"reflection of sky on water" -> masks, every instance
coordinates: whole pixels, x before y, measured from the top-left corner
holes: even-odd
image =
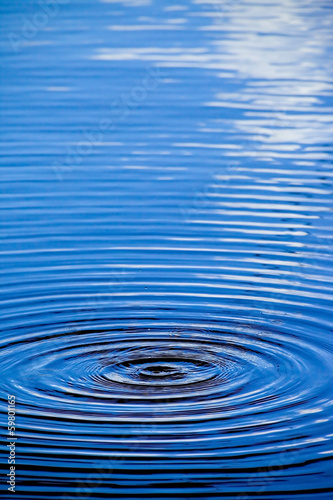
[[[213,132],[234,134],[230,141],[242,146],[243,152],[225,152],[226,156],[241,156],[256,157],[258,161],[275,161],[279,158],[289,158],[297,162],[331,159],[331,153],[327,145],[333,133],[333,110],[331,99],[333,94],[332,67],[329,51],[332,45],[333,36],[331,11],[325,10],[325,2],[316,3],[292,0],[262,2],[244,1],[240,4],[232,1],[194,0],[190,10],[178,12],[183,7],[170,5],[158,14],[158,8],[154,3],[154,16],[142,16],[142,24],[110,25],[109,29],[122,31],[189,30],[186,22],[190,22],[193,35],[190,39],[177,36],[174,41],[166,46],[140,45],[140,38],[131,46],[119,47],[116,40],[112,47],[105,47],[97,50],[93,58],[102,61],[139,61],[173,69],[190,68],[216,72],[216,76],[224,80],[223,84],[216,83],[216,92],[208,98],[207,90],[202,89],[202,105],[218,109],[214,119],[205,120],[200,127],[202,137]],[[195,146],[229,149],[227,144],[207,144],[204,138]],[[117,2],[128,6],[143,5],[144,2]],[[168,16],[178,16],[174,20]],[[319,146],[310,148],[304,145]]]

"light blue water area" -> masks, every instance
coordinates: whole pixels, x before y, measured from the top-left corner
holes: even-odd
[[[121,1],[57,0],[50,2],[7,0],[0,5],[2,73],[1,80],[1,295],[2,323],[0,359],[1,417],[7,438],[7,394],[16,395],[16,499],[131,498],[135,499],[198,498],[305,500],[332,498],[332,363],[333,239],[332,221],[333,43],[333,2],[314,0],[125,0]],[[8,473],[7,450],[2,453],[2,478]],[[11,498],[4,480],[0,498]]]

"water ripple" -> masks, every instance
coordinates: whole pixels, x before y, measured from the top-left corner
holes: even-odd
[[[20,0],[1,6],[5,29],[0,48],[7,69],[0,86],[3,103],[0,210],[1,255],[0,284],[1,327],[0,350],[1,429],[7,439],[7,394],[16,396],[16,495],[17,500],[99,498],[199,499],[328,500],[332,497],[332,403],[330,398],[333,377],[332,308],[333,247],[332,98],[332,5],[326,0],[241,1],[187,0],[166,5],[154,0],[58,1],[59,11],[29,37],[24,23],[41,15],[41,5],[34,0],[29,8]],[[1,451],[4,476],[8,473],[6,450]],[[1,488],[0,497],[9,500],[8,490]]]

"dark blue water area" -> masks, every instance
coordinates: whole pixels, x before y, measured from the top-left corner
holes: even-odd
[[[333,294],[332,162],[333,112],[333,3],[327,0],[108,0],[52,0],[34,1],[3,0],[0,5],[1,97],[1,270],[0,402],[2,437],[0,498],[23,500],[70,499],[200,499],[327,500],[333,498],[332,462]],[[15,439],[15,493],[8,489],[10,442]],[[9,414],[15,413],[15,432],[8,430],[8,395],[16,397]]]

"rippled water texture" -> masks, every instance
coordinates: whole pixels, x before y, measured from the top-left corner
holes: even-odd
[[[333,291],[332,170],[333,104],[333,3],[328,0],[186,0],[165,2],[161,0],[59,0],[46,12],[38,1],[1,1],[2,104],[1,139],[1,240],[2,327],[0,357],[1,419],[7,437],[7,393],[17,397],[16,495],[1,487],[0,498],[32,499],[200,499],[327,500],[332,498],[332,460]],[[8,473],[7,451],[2,450],[2,478]]]

